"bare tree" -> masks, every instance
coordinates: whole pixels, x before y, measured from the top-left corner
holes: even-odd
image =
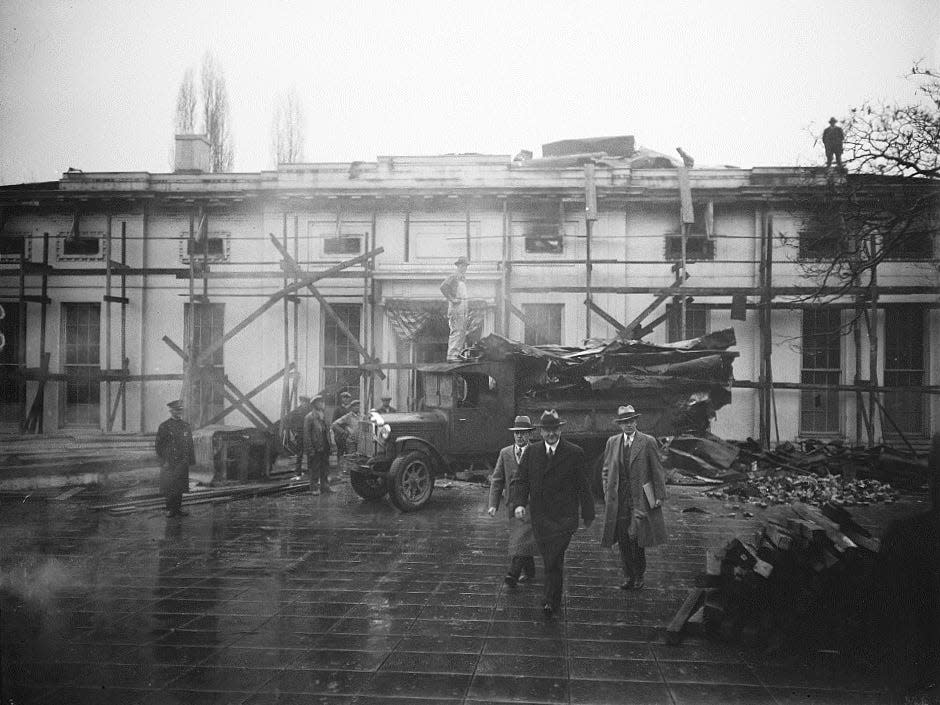
[[[201,71],[202,102],[203,114],[203,128],[208,137],[210,145],[210,163],[212,172],[226,172],[231,170],[234,158],[234,149],[231,139],[229,124],[230,115],[226,83],[224,74],[211,54],[207,52],[204,56]]]
[[[844,121],[845,173],[807,169],[805,184],[795,190],[790,210],[801,217],[804,225],[798,234],[780,236],[796,247],[801,267],[819,289],[805,298],[820,303],[841,297],[848,288],[874,284],[876,267],[887,260],[907,259],[931,268],[933,256],[931,220],[940,202],[940,75],[915,66],[908,77],[916,84],[914,102],[907,104],[879,104],[868,102],[853,110]]]
[[[197,97],[194,80],[194,73],[192,68],[187,68],[179,87],[177,98],[174,126],[176,134],[192,134],[195,130],[195,125],[197,105]]]
[[[275,160],[275,164],[290,164],[304,161],[304,148],[305,130],[303,106],[295,87],[291,87],[286,93],[279,96],[275,105],[272,123],[272,147]]]

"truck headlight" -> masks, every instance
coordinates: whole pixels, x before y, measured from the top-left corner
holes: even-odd
[[[379,441],[383,443],[388,440],[391,434],[391,428],[389,424],[383,424],[378,427],[376,434]]]

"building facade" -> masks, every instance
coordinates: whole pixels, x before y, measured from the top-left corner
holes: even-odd
[[[380,157],[374,162],[281,165],[277,170],[246,174],[206,174],[191,160],[170,174],[66,172],[59,181],[1,187],[0,305],[4,308],[0,432],[53,432],[64,430],[152,432],[163,419],[166,401],[182,396],[185,355],[199,356],[201,369],[194,382],[204,422],[241,425],[276,420],[298,395],[348,387],[374,407],[387,392],[399,409],[414,408],[420,396],[412,369],[418,363],[444,360],[447,346],[446,306],[438,288],[458,256],[467,256],[472,334],[496,333],[532,344],[582,345],[586,339],[607,339],[650,324],[644,338],[658,344],[733,327],[738,341],[733,402],[719,411],[712,430],[725,438],[797,439],[803,437],[866,439],[862,426],[873,424],[875,437],[926,438],[940,411],[935,387],[940,379],[940,323],[936,227],[926,228],[915,245],[878,264],[876,299],[850,288],[828,297],[823,307],[811,296],[821,285],[806,273],[805,260],[814,258],[805,217],[794,205],[795,190],[826,187],[833,175],[799,168],[683,168],[660,161],[598,154],[535,159],[482,155]],[[848,330],[862,306],[871,326]],[[858,391],[875,376],[878,395]],[[222,416],[228,407],[246,396],[251,403]],[[686,272],[681,297],[673,286]]]

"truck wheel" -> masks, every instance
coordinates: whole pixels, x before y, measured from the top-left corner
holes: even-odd
[[[434,478],[431,462],[427,455],[419,451],[411,451],[395,459],[392,463],[389,473],[389,495],[392,502],[400,511],[405,512],[415,511],[428,502],[432,494],[434,485]]]
[[[388,486],[386,478],[356,472],[350,474],[350,482],[353,489],[361,498],[372,501],[373,500],[381,499],[388,492]]]

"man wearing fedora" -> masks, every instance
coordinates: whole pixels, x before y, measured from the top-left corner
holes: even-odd
[[[159,425],[155,440],[155,451],[160,460],[159,488],[164,497],[167,516],[172,518],[187,515],[182,509],[182,493],[188,489],[189,481],[189,466],[195,463],[194,445],[191,426],[182,419],[183,405],[181,400],[174,400],[167,404],[171,418]]]
[[[656,439],[637,430],[637,421],[640,415],[631,405],[619,406],[616,422],[622,431],[608,439],[603,456],[603,469],[605,504],[604,529],[601,544],[604,548],[618,543],[625,580],[620,587],[625,590],[638,590],[644,588],[646,564],[645,549],[666,542],[666,532],[662,507],[665,497],[665,480]]]
[[[316,396],[310,406],[310,410],[304,420],[303,435],[307,458],[307,463],[311,492],[316,492],[318,488],[321,494],[332,493],[329,483],[329,466],[331,449],[330,438],[330,428],[327,424],[325,417],[325,408],[322,396]]]
[[[529,443],[530,435],[534,428],[528,415],[515,416],[514,425],[508,429],[514,433],[514,443],[501,449],[490,482],[488,515],[492,517],[496,515],[503,497],[504,489],[509,486],[516,475],[525,449]],[[535,565],[534,556],[536,547],[530,519],[527,515],[517,520],[510,509],[508,514],[510,567],[503,581],[510,587],[515,587],[517,583],[532,580],[535,574]]]
[[[554,409],[543,411],[537,426],[543,441],[531,444],[522,456],[517,473],[510,486],[510,506],[517,520],[530,515],[536,543],[543,560],[545,576],[545,589],[542,610],[548,618],[560,609],[563,587],[564,556],[572,536],[579,524],[579,512],[585,528],[590,526],[595,516],[594,504],[585,467],[584,453],[580,447],[561,438],[561,426],[565,423]]]
[[[447,361],[459,361],[461,353],[465,346],[468,321],[468,295],[465,276],[470,261],[462,255],[454,263],[457,271],[445,279],[439,288],[448,302],[448,318],[450,334],[448,342]]]

